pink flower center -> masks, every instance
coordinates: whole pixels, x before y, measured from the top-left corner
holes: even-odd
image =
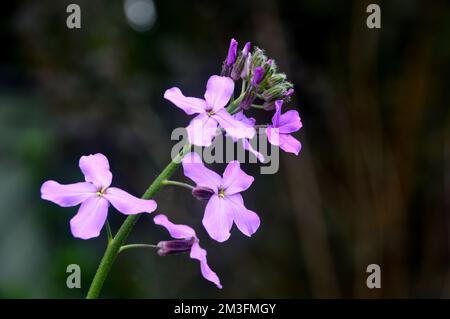
[[[225,191],[222,187],[220,190],[219,188],[218,196],[221,198],[225,198]]]

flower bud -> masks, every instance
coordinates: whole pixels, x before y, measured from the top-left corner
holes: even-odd
[[[253,90],[247,90],[247,92],[245,96],[239,105],[241,109],[248,110],[256,98],[255,94]]]
[[[189,252],[191,249],[195,241],[195,237],[190,239],[174,240],[166,241],[162,241],[157,244],[158,249],[157,253],[161,256],[165,256],[167,255],[180,253]]]
[[[238,43],[234,38],[232,39],[231,39],[227,57],[225,63],[228,66],[230,66],[234,64],[236,60],[237,52],[237,47]]]
[[[245,61],[244,67],[240,75],[242,79],[247,80],[250,75],[251,67],[252,58],[252,54],[250,53],[248,53],[248,54]]]
[[[254,70],[253,76],[252,78],[251,85],[255,87],[259,85],[261,82],[265,73],[265,71],[263,67],[256,67]]]
[[[247,42],[242,51],[241,51],[234,64],[231,71],[230,77],[235,81],[239,80],[242,76],[244,74],[249,72],[249,69],[247,65],[247,61],[249,56],[251,56],[250,51],[249,53],[250,46],[250,42]]]
[[[285,81],[286,79],[286,75],[283,73],[275,73],[277,74],[273,74],[270,78],[269,77],[267,82],[270,87],[277,85]]]
[[[269,88],[262,93],[263,98],[266,102],[268,101],[279,100],[284,98],[284,95],[293,85],[289,82],[286,81],[282,83]]]
[[[244,47],[242,51],[242,53],[245,57],[246,56],[250,53],[251,46],[251,43],[249,42],[247,42]]]
[[[266,64],[267,58],[264,53],[264,51],[256,47],[252,55],[252,67],[255,68],[259,66],[264,66],[262,65]]]
[[[215,192],[211,189],[207,187],[197,186],[192,190],[192,194],[196,199],[200,200],[205,201],[209,200],[214,193]]]

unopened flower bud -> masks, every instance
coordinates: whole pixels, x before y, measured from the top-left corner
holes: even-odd
[[[232,71],[233,65],[234,65],[236,61],[237,51],[237,47],[238,43],[235,39],[231,39],[227,57],[223,63],[221,74],[221,76],[230,76]]]
[[[236,60],[238,42],[233,38],[231,40],[229,48],[227,57],[225,62],[227,66],[230,66],[234,64]]]
[[[262,95],[265,101],[270,101],[282,99],[284,98],[284,94],[293,86],[290,82],[284,82],[282,83],[271,87],[263,92]]]
[[[252,60],[252,55],[253,54],[249,53],[248,54],[245,61],[244,67],[240,75],[242,79],[247,80],[250,75],[251,66]]]
[[[243,73],[248,71],[245,70],[248,58],[248,57],[252,55],[249,53],[249,49],[246,49],[248,43],[249,46],[249,42],[248,42],[237,58],[232,68],[230,77],[234,80],[236,81],[240,79],[241,78]]]
[[[271,101],[269,102],[265,102],[263,105],[264,110],[269,111],[271,111],[275,109],[275,101]]]
[[[162,241],[157,244],[158,249],[157,253],[161,256],[165,256],[167,255],[180,253],[189,252],[191,249],[195,241],[195,237],[190,239],[173,240],[167,241]]]
[[[245,96],[239,105],[241,109],[248,110],[256,98],[255,93],[253,90],[248,90]]]
[[[244,47],[242,51],[242,53],[245,57],[246,56],[250,53],[251,46],[251,43],[249,42],[247,42]]]
[[[263,67],[256,67],[254,70],[253,76],[252,78],[251,85],[255,87],[259,85],[261,82],[263,78],[265,71]]]
[[[275,73],[277,74],[273,74],[270,78],[269,77],[267,82],[270,87],[277,85],[285,81],[286,79],[286,75],[283,73]]]
[[[196,199],[205,201],[209,200],[214,193],[215,192],[211,189],[207,187],[197,186],[192,190],[192,194]]]
[[[255,68],[259,66],[264,66],[262,65],[266,64],[267,58],[264,53],[264,51],[256,47],[252,55],[252,67]]]

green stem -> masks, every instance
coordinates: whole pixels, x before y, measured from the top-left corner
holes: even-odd
[[[173,186],[177,186],[189,189],[189,190],[193,190],[195,187],[189,184],[181,182],[170,180],[165,180],[161,183],[165,186],[169,186],[169,185]]]
[[[93,299],[98,297],[100,293],[105,280],[124,242],[141,215],[139,214],[128,216],[107,248],[95,274],[86,297],[88,299]],[[191,145],[187,144],[177,156],[171,161],[154,181],[146,191],[142,197],[144,199],[150,199],[159,191],[163,184],[163,181],[168,179],[177,170],[180,165],[181,159],[191,150]]]
[[[126,250],[139,248],[152,249],[158,248],[158,246],[157,245],[143,244],[131,244],[127,245],[123,245],[119,250],[119,254],[120,253]]]
[[[107,219],[106,224],[106,231],[107,233],[108,245],[110,244],[113,238],[111,227],[109,222]]]

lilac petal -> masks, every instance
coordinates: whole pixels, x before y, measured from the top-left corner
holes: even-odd
[[[265,160],[264,156],[259,152],[253,148],[248,139],[242,139],[243,148],[247,150],[252,153],[252,154],[256,156],[256,157],[260,162],[264,162]]]
[[[230,232],[233,222],[233,217],[231,208],[229,203],[223,198],[221,198],[217,195],[213,195],[209,201],[206,207],[204,216],[202,222],[210,237],[215,240],[219,242],[223,242],[227,240],[230,236]]]
[[[218,124],[216,120],[212,118],[205,113],[203,113],[195,117],[186,128],[188,135],[189,142],[194,145],[201,146],[206,146],[206,147],[211,145],[213,139],[217,133],[217,128]]]
[[[108,201],[104,198],[100,196],[92,196],[82,203],[79,209],[77,214],[70,220],[71,229],[73,236],[79,238],[84,239],[88,239],[98,237],[103,226],[106,220],[109,205]]]
[[[279,117],[278,128],[279,126],[280,133],[285,134],[295,132],[299,130],[302,126],[302,125],[298,111],[294,110],[289,110],[283,114]]]
[[[129,215],[143,213],[150,213],[157,209],[157,203],[153,200],[147,200],[136,197],[118,188],[111,187],[108,188],[103,196],[120,212],[126,215]]]
[[[279,137],[279,147],[285,151],[286,152],[293,153],[297,155],[298,155],[301,149],[301,143],[296,139],[292,136],[288,134],[280,134]]]
[[[223,108],[227,104],[231,97],[234,91],[234,82],[231,78],[214,75],[209,78],[207,85],[207,88],[204,96],[206,101],[207,107],[212,109],[212,111],[216,112]]]
[[[254,180],[254,178],[241,170],[239,161],[231,161],[227,166],[224,172],[223,177],[223,186],[226,195],[230,195],[244,191],[250,187]]]
[[[248,124],[238,121],[231,116],[224,108],[213,115],[213,117],[226,132],[232,137],[239,139],[243,138],[247,138],[251,139],[255,135],[255,131],[254,127]]]
[[[169,221],[167,217],[164,215],[160,214],[160,215],[155,216],[153,220],[154,220],[155,224],[162,226],[167,229],[171,237],[178,239],[189,239],[193,237],[197,239],[195,231],[190,227],[186,225],[179,224],[175,224]]]
[[[282,104],[283,106],[283,101],[281,100],[277,100],[275,103],[275,109],[276,109],[274,114],[272,118],[272,123],[274,127],[278,127],[279,126],[279,122],[281,114]]]
[[[97,153],[97,154],[85,156],[82,156],[79,161],[79,166],[85,177],[86,182],[91,182],[100,189],[101,188],[105,189],[110,186],[112,179],[112,174],[110,170],[108,159],[102,153]]]
[[[266,129],[266,133],[268,140],[272,145],[279,146],[280,144],[280,136],[279,129],[277,128],[271,127],[267,127]]]
[[[216,193],[218,192],[218,188],[222,182],[222,178],[215,172],[207,168],[203,163],[199,155],[194,152],[192,152],[185,155],[182,161],[183,171],[184,169],[184,175],[189,178],[193,181],[199,186],[207,187],[211,189]]]
[[[260,225],[260,219],[258,215],[254,212],[248,209],[244,206],[243,197],[239,194],[235,194],[230,196],[227,196],[227,200],[231,203],[232,212],[233,214],[234,222],[240,231],[247,236],[250,237],[256,232]]]
[[[250,126],[254,126],[256,122],[257,121],[253,118],[249,118],[246,116],[245,115],[243,111],[240,111],[233,116],[235,120],[241,122]]]
[[[192,259],[196,259],[200,261],[201,272],[203,277],[208,280],[212,282],[220,289],[222,289],[222,284],[221,286],[220,280],[216,273],[209,267],[206,256],[207,256],[206,250],[200,247],[200,246],[197,241],[192,245],[190,256]]]
[[[185,114],[191,115],[197,113],[201,113],[205,112],[206,103],[205,100],[193,97],[188,97],[184,96],[179,88],[173,86],[173,88],[166,90],[164,94],[164,98],[170,101],[175,105],[187,113]]]
[[[59,183],[55,181],[50,180],[45,182],[41,187],[41,198],[50,201],[63,207],[68,207],[75,206],[81,203],[91,196],[94,196],[97,191],[97,187],[91,183],[85,182],[64,185]]]

